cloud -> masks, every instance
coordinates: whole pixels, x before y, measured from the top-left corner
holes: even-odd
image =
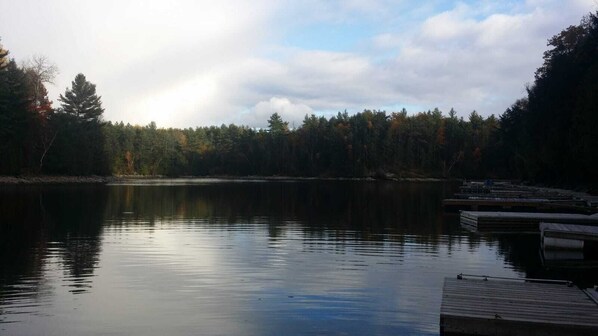
[[[240,85],[246,92],[245,97],[259,97],[259,101],[266,101],[271,97],[288,97],[295,103],[307,105],[316,112],[333,112],[346,109],[356,112],[366,109],[383,109],[388,106],[397,107],[408,106],[428,109],[439,107],[446,112],[454,106],[464,117],[475,109],[484,115],[499,114],[524,93],[525,84],[533,80],[534,71],[542,63],[542,54],[546,47],[546,40],[570,24],[576,24],[584,13],[583,5],[565,13],[556,1],[544,1],[543,4],[525,4],[521,7],[507,7],[503,4],[489,3],[474,6],[458,3],[448,10],[429,16],[419,24],[407,30],[380,33],[371,37],[371,49],[342,52],[282,48],[279,59],[255,59],[253,65],[247,68]],[[350,13],[350,9],[337,7],[335,13]],[[372,8],[385,8],[385,2],[377,2]]]
[[[291,106],[287,111],[295,111],[287,116],[282,112],[283,118],[297,125],[301,123],[306,113],[329,113],[347,109],[361,110],[366,107],[382,105],[381,101],[389,101],[394,94],[385,89],[384,83],[375,80],[378,76],[374,74],[380,70],[364,57],[349,53],[314,51],[294,51],[288,58],[277,60],[255,58],[240,64],[232,72],[234,76],[228,84],[230,90],[235,91],[235,98],[230,100],[239,107],[253,100],[254,103],[235,119],[227,119],[227,122],[263,126],[270,115],[285,106]],[[259,111],[267,111],[255,116],[256,107],[260,107]]]
[[[437,106],[446,111],[454,106],[464,116],[474,109],[485,115],[501,113],[519,97],[523,96],[525,84],[533,81],[533,75],[536,68],[541,65],[543,52],[546,48],[546,39],[570,24],[578,22],[581,16],[577,14],[562,15],[560,10],[541,7],[531,7],[520,13],[508,14],[493,14],[480,17],[478,8],[460,4],[452,9],[430,17],[422,23],[420,31],[407,39],[394,61],[390,63],[393,85],[404,102],[429,108]],[[391,41],[401,39],[400,34],[384,38]],[[381,43],[379,38],[372,43]]]
[[[383,33],[373,37],[372,40],[373,46],[377,49],[392,49],[397,48],[401,46],[402,39],[398,36],[390,33]]]
[[[285,69],[286,76],[285,81],[281,82],[278,87],[285,94],[290,94],[319,109],[338,108],[339,104],[347,103],[351,104],[362,101],[370,93],[366,83],[368,75],[375,71],[368,59],[349,53],[314,51],[299,51],[291,59],[285,60],[282,65]]]
[[[288,110],[286,120],[301,122],[306,111],[320,114],[406,106],[425,110],[437,107],[445,111],[454,106],[464,117],[474,108],[484,115],[500,113],[524,93],[525,84],[532,81],[534,71],[541,63],[546,40],[569,25],[577,24],[582,16],[597,7],[593,0],[529,0],[522,2],[442,2],[421,4],[381,0],[280,2],[272,0],[240,1],[121,1],[83,2],[71,0],[44,2],[24,0],[3,3],[0,8],[0,30],[3,44],[18,61],[37,53],[44,54],[59,66],[61,73],[49,90],[54,102],[80,71],[95,84],[104,104],[106,120],[145,124],[153,120],[160,126],[189,127],[227,123],[262,125],[274,109]],[[309,48],[288,41],[318,40]],[[335,34],[325,34],[325,29],[336,29]],[[303,34],[301,39],[292,39],[298,33]],[[331,46],[340,46],[341,52]],[[343,39],[349,42],[328,40]]]
[[[242,114],[239,123],[253,127],[266,128],[269,117],[274,113],[278,113],[284,121],[289,122],[289,127],[300,127],[305,116],[314,113],[313,109],[304,104],[298,103],[292,103],[288,98],[282,97],[273,97],[266,101],[261,101],[254,106],[248,113]]]
[[[266,0],[248,2],[232,1],[104,1],[100,2],[56,1],[51,4],[25,0],[1,6],[8,7],[0,20],[3,43],[18,60],[35,53],[45,54],[60,67],[60,74],[56,80],[57,85],[48,87],[53,100],[68,87],[77,73],[81,72],[96,85],[106,110],[104,119],[144,124],[154,119],[161,126],[191,126],[216,122],[224,107],[230,113],[235,106],[222,102],[230,98],[231,93],[223,93],[227,85],[228,69],[243,61],[270,36],[267,23],[277,6]],[[22,20],[24,13],[28,13],[28,20]]]

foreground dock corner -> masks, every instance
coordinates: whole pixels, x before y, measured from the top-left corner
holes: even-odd
[[[443,292],[440,317],[440,335],[598,335],[598,303],[585,291],[566,283],[540,283],[525,281],[502,280],[483,278],[445,278]]]

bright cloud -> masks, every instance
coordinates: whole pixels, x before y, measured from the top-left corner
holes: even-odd
[[[306,115],[311,115],[314,111],[308,106],[304,104],[300,104],[292,103],[288,98],[278,97],[273,97],[266,101],[261,101],[254,106],[248,115],[244,115],[241,121],[245,121],[247,125],[252,126],[259,127],[264,125],[264,121],[268,120],[273,113],[278,113],[286,121],[288,121],[291,127],[297,127],[301,125],[302,121]]]
[[[292,123],[300,123],[305,114],[392,108],[405,106],[425,110],[438,107],[445,111],[453,107],[463,116],[475,109],[483,115],[502,113],[509,105],[524,94],[525,84],[532,81],[534,71],[541,63],[546,40],[566,27],[578,23],[583,15],[598,9],[594,0],[451,1],[444,0],[422,4],[415,2],[376,0],[327,1],[309,0],[300,2],[263,0],[249,2],[237,0],[209,1],[110,1],[94,2],[67,0],[47,2],[30,0],[0,2],[0,28],[2,43],[18,61],[37,53],[45,54],[59,66],[61,73],[49,91],[54,102],[80,71],[95,84],[106,108],[105,119],[140,124],[156,121],[158,126],[189,127],[230,123],[264,127],[270,114],[276,112]]]

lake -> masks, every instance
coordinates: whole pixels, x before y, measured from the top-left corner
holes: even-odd
[[[522,234],[478,235],[461,230],[457,216],[443,214],[440,201],[457,190],[456,183],[371,181],[232,181],[208,179],[178,180],[141,180],[109,185],[0,186],[0,335],[371,335],[438,334],[443,279],[463,273],[513,277],[565,279],[590,282],[598,279],[596,271],[569,271],[545,269],[539,255],[539,235]]]

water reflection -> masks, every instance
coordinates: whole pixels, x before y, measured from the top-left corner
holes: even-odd
[[[0,195],[0,210],[2,223],[0,227],[1,265],[1,276],[0,284],[3,288],[24,278],[32,280],[27,283],[34,292],[43,280],[43,271],[47,263],[60,262],[59,267],[65,271],[64,277],[72,280],[70,285],[76,289],[84,288],[88,282],[85,278],[91,276],[98,262],[101,247],[100,237],[107,198],[107,190],[101,187],[25,187],[3,186]]]
[[[303,182],[211,183],[181,187],[171,186],[158,188],[146,185],[124,185],[110,187],[110,201],[107,211],[109,218],[121,218],[125,221],[132,219],[145,219],[152,223],[159,218],[201,218],[215,224],[234,225],[240,223],[268,222],[274,239],[279,229],[283,229],[284,221],[297,221],[304,225],[307,231],[321,232],[325,230],[351,230],[365,239],[370,235],[389,233],[407,233],[427,236],[441,234],[445,229],[440,204],[444,194],[452,190],[449,185],[433,183],[357,182],[337,181],[309,181]]]
[[[552,277],[583,276],[543,269],[538,253],[537,235],[483,236],[462,232],[456,218],[442,216],[440,199],[454,191],[451,184],[337,181],[267,182],[178,181],[171,185],[162,181],[160,187],[137,182],[133,185],[94,186],[0,187],[0,267],[0,332],[13,335],[45,334],[135,334],[152,335],[175,334],[239,335],[322,334],[374,335],[397,334],[436,334],[443,278],[460,272],[509,276]],[[583,279],[597,279],[584,273]]]

